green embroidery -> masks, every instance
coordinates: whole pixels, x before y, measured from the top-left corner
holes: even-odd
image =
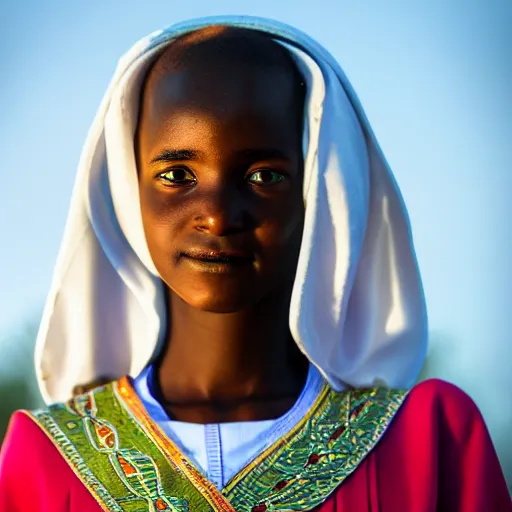
[[[222,492],[238,512],[250,511],[254,512],[296,510],[310,510],[324,501],[356,468],[377,443],[406,396],[406,391],[378,389],[358,390],[344,393],[328,392],[315,414],[292,435],[282,439],[277,447],[269,453],[242,479],[235,477]]]
[[[70,464],[80,476],[84,483],[90,491],[101,499],[108,509],[114,512],[123,512],[123,510],[98,479],[87,465],[83,458],[73,444],[59,427],[47,410],[43,410],[32,412],[31,415],[46,432],[50,435],[60,448],[61,452]]]
[[[231,480],[221,493],[215,491],[206,493],[199,485],[203,478],[182,455],[179,461],[154,440],[143,413],[133,405],[137,399],[133,389],[129,398],[119,395],[118,382],[96,389],[65,404],[56,404],[30,414],[53,440],[69,464],[105,510],[117,512],[167,511],[172,512],[204,512],[216,510],[247,512],[310,510],[324,501],[356,468],[377,443],[405,398],[407,392],[380,388],[338,393],[325,388],[315,406],[301,423]],[[183,462],[188,469],[183,473]]]
[[[172,512],[211,511],[211,507],[185,476],[176,469],[134,420],[115,394],[111,384],[77,397],[66,404],[54,404],[47,410],[35,411],[31,415],[55,442],[70,465],[105,510],[140,512],[149,510],[153,512],[166,511]]]

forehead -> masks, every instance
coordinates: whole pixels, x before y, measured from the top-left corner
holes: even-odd
[[[243,133],[250,137],[261,139],[262,134],[280,134],[279,139],[295,138],[301,129],[301,103],[299,99],[297,78],[292,69],[284,65],[264,66],[249,62],[241,62],[228,56],[214,60],[195,61],[190,65],[173,66],[150,76],[143,91],[141,113],[139,121],[139,134],[146,143],[151,145],[173,134],[178,135],[189,134],[196,126],[198,133],[205,128],[205,120],[219,132],[232,135]]]
[[[177,110],[189,110],[204,111],[214,115],[235,110],[250,110],[279,111],[284,112],[298,108],[294,91],[294,78],[288,69],[274,67],[265,69],[249,64],[241,64],[229,66],[224,63],[218,65],[207,63],[203,65],[179,69],[171,69],[148,82],[143,95],[143,111],[156,120]]]

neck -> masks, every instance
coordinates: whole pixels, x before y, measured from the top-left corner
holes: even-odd
[[[171,415],[181,420],[202,423],[228,421],[264,419],[281,415],[293,405],[304,384],[307,368],[307,360],[300,353],[291,336],[288,325],[289,296],[277,296],[248,310],[226,314],[219,314],[201,311],[191,307],[171,292],[169,299],[169,325],[166,348],[159,364],[158,377],[161,399]]]

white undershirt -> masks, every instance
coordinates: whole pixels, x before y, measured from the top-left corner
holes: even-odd
[[[134,386],[137,393],[150,416],[200,471],[220,490],[226,485],[229,480],[268,447],[293,428],[311,407],[319,394],[324,384],[323,378],[314,366],[310,365],[305,387],[295,404],[290,410],[278,419],[261,421],[224,423],[218,424],[197,424],[170,420],[152,392],[153,366],[148,367],[134,380]]]

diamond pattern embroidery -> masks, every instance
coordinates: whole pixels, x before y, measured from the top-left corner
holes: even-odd
[[[114,426],[104,419],[96,417],[97,411],[94,395],[91,391],[85,395],[78,396],[67,404],[68,410],[79,417],[91,444],[97,451],[106,454],[112,466],[121,480],[132,493],[134,498],[143,498],[148,504],[148,510],[152,512],[168,511],[173,512],[189,512],[188,504],[186,500],[166,496],[162,487],[157,466],[150,456],[132,448],[119,448],[119,437]]]

